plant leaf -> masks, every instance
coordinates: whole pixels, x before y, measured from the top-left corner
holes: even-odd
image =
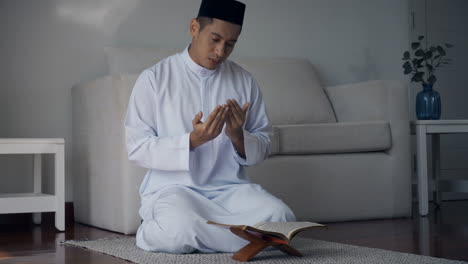
[[[432,52],[430,51],[426,52],[425,51],[424,58],[427,59],[431,59],[432,57]]]
[[[410,53],[407,51],[405,51],[403,55],[403,60],[409,60],[410,58]]]
[[[420,68],[424,67],[422,64],[423,61],[424,63],[424,59],[422,58],[420,59],[416,59],[416,64],[415,62],[416,68]]]
[[[411,44],[412,50],[415,50],[420,47],[420,43],[418,42],[414,42]]]
[[[418,49],[417,51],[416,49],[415,56],[419,57],[423,57],[425,53],[424,52],[422,49]]]
[[[424,72],[418,72],[414,74],[411,80],[413,82],[421,82],[422,80],[423,75],[424,77]]]
[[[403,65],[402,67],[404,68],[404,74],[406,75],[412,72],[412,68],[410,62],[408,61],[406,61]]]
[[[420,42],[423,38],[424,40],[424,36],[420,35],[419,37],[418,35],[418,39]]]
[[[422,80],[422,78],[419,78],[415,76],[414,75],[411,79],[411,82],[421,82]]]
[[[426,64],[426,67],[429,72],[431,72],[433,70],[433,66],[429,64]]]
[[[451,45],[453,44],[445,43],[445,45],[447,48],[451,48],[455,46]]]
[[[437,79],[435,75],[431,75],[428,79],[428,82],[432,84],[434,84],[437,80]]]
[[[445,56],[446,54],[445,50],[440,46],[437,46],[437,49],[439,53],[441,56]]]

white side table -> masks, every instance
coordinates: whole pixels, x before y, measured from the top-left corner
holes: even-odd
[[[468,180],[451,180],[439,181],[440,177],[440,134],[468,133],[468,120],[419,120],[411,122],[411,128],[416,133],[417,161],[418,195],[419,209],[419,213],[422,217],[428,214],[428,174],[427,147],[426,143],[428,134],[432,134],[432,157],[434,184],[435,187],[434,198],[438,205],[440,202],[440,191],[455,192],[468,192]]]
[[[64,139],[61,138],[47,139],[8,138],[10,139],[0,139],[0,154],[34,154],[34,167],[33,171],[34,183],[34,193],[0,194],[0,214],[17,213],[24,213],[55,212],[55,225],[58,230],[65,231],[65,221],[64,170]],[[55,195],[41,193],[41,185],[42,181],[41,174],[41,154],[54,154],[55,172]],[[41,223],[40,214],[34,214],[34,222],[38,224]]]

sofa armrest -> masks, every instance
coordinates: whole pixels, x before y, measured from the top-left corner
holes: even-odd
[[[386,151],[387,154],[394,155],[402,165],[402,171],[409,174],[410,166],[410,141],[409,108],[409,99],[407,86],[399,81],[376,80],[350,84],[334,86],[324,88],[332,104],[338,122],[345,122],[374,121],[379,120],[389,122],[391,131],[392,143],[392,148]]]
[[[332,104],[338,122],[349,122],[379,120],[385,120],[390,122],[396,120],[409,120],[409,111],[408,90],[406,85],[398,81],[394,81],[376,80],[350,84],[326,87],[325,90]]]
[[[378,120],[387,121],[390,125],[391,138],[392,144],[391,148],[385,151],[389,158],[384,167],[390,173],[392,184],[387,188],[403,188],[409,191],[400,192],[400,195],[394,197],[393,204],[395,208],[403,201],[411,201],[411,170],[409,108],[409,103],[408,86],[399,81],[391,81],[377,80],[345,85],[334,86],[325,88],[333,107],[338,122],[344,122],[373,121]],[[404,206],[409,209],[405,211],[411,211],[411,202]],[[398,193],[395,190],[390,193]]]
[[[106,229],[129,234],[135,233],[140,223],[138,214],[139,196],[138,190],[146,170],[135,166],[129,162],[125,145],[125,138],[124,121],[129,97],[137,75],[108,75],[92,81],[76,85],[72,89],[72,166],[74,194],[75,221]]]

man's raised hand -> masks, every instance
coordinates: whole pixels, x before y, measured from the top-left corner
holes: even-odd
[[[241,108],[235,99],[227,99],[227,105],[230,109],[229,114],[226,118],[226,127],[225,131],[227,136],[233,141],[237,141],[242,140],[243,136],[243,127],[245,120],[247,111],[249,107],[249,103],[245,103]]]
[[[193,130],[190,134],[190,149],[195,148],[215,138],[220,134],[225,123],[226,118],[229,110],[229,106],[225,105],[219,105],[215,107],[215,108],[204,122],[201,122],[201,119],[204,113],[200,112],[192,119]]]

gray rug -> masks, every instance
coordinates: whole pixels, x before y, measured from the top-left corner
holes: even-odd
[[[277,250],[273,250],[263,251],[253,258],[249,263],[269,263],[276,264],[315,263],[319,264],[324,263],[344,263],[348,264],[357,263],[377,263],[382,264],[386,263],[393,264],[407,263],[416,264],[422,263],[427,264],[431,263],[437,264],[468,263],[468,262],[456,261],[385,250],[336,243],[310,239],[299,238],[294,239],[292,245],[302,253],[305,257],[297,257],[289,256]],[[141,250],[135,246],[135,237],[128,236],[85,241],[76,241],[72,240],[63,242],[63,244],[81,247],[99,252],[136,263],[143,264],[163,264],[176,263],[187,264],[242,263],[231,259],[232,253],[202,254],[176,254],[156,253],[148,252]]]

